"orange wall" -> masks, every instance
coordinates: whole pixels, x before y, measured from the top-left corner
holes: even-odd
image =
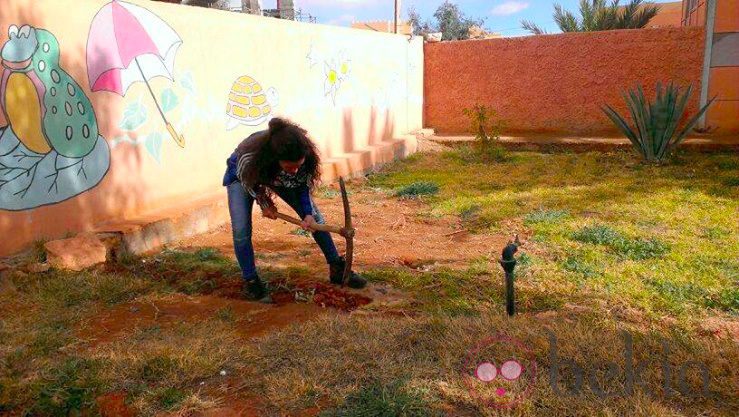
[[[621,91],[639,83],[652,90],[657,81],[674,81],[682,85],[693,84],[694,91],[691,107],[695,108],[699,95],[704,36],[702,28],[666,28],[565,34],[454,42],[430,43],[425,45],[425,125],[444,133],[467,133],[469,123],[461,110],[476,103],[485,104],[495,109],[506,122],[510,132],[551,132],[589,134],[617,133],[599,107],[607,102],[624,110]]]
[[[244,137],[267,126],[265,120],[255,125],[237,122],[231,131],[226,110],[232,85],[240,76],[250,76],[266,90],[273,87],[280,100],[272,106],[270,116],[288,116],[309,130],[324,158],[336,158],[421,127],[423,51],[420,38],[409,42],[404,36],[274,19],[223,11],[142,0],[126,1],[143,7],[172,28],[182,41],[173,65],[171,78],[157,77],[149,82],[169,122],[185,140],[184,149],[177,145],[169,133],[144,83],[133,83],[124,96],[106,91],[92,91],[88,79],[92,68],[104,62],[111,40],[97,43],[89,35],[93,18],[108,0],[0,0],[0,49],[9,39],[9,27],[27,25],[47,30],[57,38],[60,50],[60,67],[78,86],[71,91],[89,97],[100,134],[97,148],[86,156],[75,159],[58,158],[56,147],[35,157],[44,158],[25,200],[7,186],[0,186],[0,256],[17,251],[35,239],[63,237],[67,232],[87,230],[100,223],[118,220],[205,195],[223,192],[221,182],[227,157]],[[17,117],[12,121],[0,110],[0,163],[27,167],[6,150],[32,123],[40,123],[37,117]],[[88,177],[67,178],[60,196],[80,186],[84,190],[57,203],[48,194],[49,177],[65,165],[83,160]],[[64,126],[70,121],[62,110],[64,102],[52,122]],[[0,184],[15,172],[0,170]],[[27,179],[22,176],[13,181],[20,189]],[[17,83],[7,90],[16,95],[20,91]],[[78,118],[76,101],[69,110]],[[44,71],[56,68],[47,63]],[[94,176],[103,176],[96,185]],[[109,163],[104,159],[109,149]]]

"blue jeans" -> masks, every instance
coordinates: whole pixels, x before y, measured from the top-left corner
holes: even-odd
[[[241,183],[237,181],[227,186],[228,201],[233,235],[235,253],[242,272],[242,277],[246,280],[252,280],[257,276],[252,238],[252,209],[255,199],[245,191]],[[333,263],[339,260],[339,254],[329,232],[313,232],[312,236],[321,249],[328,263]],[[278,187],[272,190],[293,209],[302,220],[309,213],[304,213],[300,203],[300,196],[297,190]],[[311,202],[313,210],[312,214],[317,222],[323,225],[324,221],[317,207]]]

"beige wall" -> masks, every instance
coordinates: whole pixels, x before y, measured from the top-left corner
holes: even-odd
[[[101,137],[94,150],[85,155],[61,155],[66,124],[82,123],[76,109],[85,103],[73,101],[72,121],[60,107],[56,116],[14,111],[27,102],[28,84],[17,73],[3,88],[5,111],[0,113],[0,164],[11,166],[0,173],[0,181],[14,179],[0,188],[0,255],[14,252],[35,239],[53,238],[162,207],[175,206],[198,196],[221,192],[221,180],[227,157],[244,136],[266,127],[265,122],[253,127],[242,123],[228,131],[227,103],[232,85],[241,76],[253,77],[265,90],[274,88],[280,99],[269,115],[289,116],[309,130],[325,158],[336,158],[422,127],[423,54],[421,41],[396,35],[279,20],[229,12],[138,0],[128,0],[128,4],[142,6],[173,29],[182,41],[173,66],[173,80],[160,76],[149,83],[169,122],[184,138],[185,146],[181,148],[170,135],[144,82],[133,83],[124,96],[106,91],[91,91],[88,73],[113,53],[108,43],[90,38],[92,20],[108,0],[2,0],[0,15],[0,47],[8,41],[9,25],[28,25],[51,32],[59,42],[60,65],[44,64],[45,73],[54,68],[68,74],[90,100]],[[40,175],[23,198],[24,178],[13,175],[29,168],[29,163],[13,159],[13,137],[23,136],[28,143],[37,124],[52,149],[33,155],[45,163],[38,165],[37,174],[63,173],[55,189],[51,180]],[[135,49],[142,40],[119,35],[118,43]],[[84,164],[86,178],[70,171]],[[331,76],[332,68],[342,74],[336,79]],[[47,95],[53,81],[43,83]],[[72,140],[82,140],[76,130]],[[43,101],[44,106],[52,107],[53,101]],[[146,29],[156,33],[156,24]],[[63,170],[78,161],[82,164]],[[109,148],[109,164],[104,151]]]

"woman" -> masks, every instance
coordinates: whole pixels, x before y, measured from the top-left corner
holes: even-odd
[[[223,183],[227,188],[235,252],[245,281],[242,292],[246,297],[269,302],[267,288],[256,272],[253,246],[251,241],[252,231],[251,215],[253,203],[257,202],[265,218],[276,219],[277,210],[272,199],[273,192],[293,208],[303,221],[302,226],[304,230],[311,231],[314,239],[321,249],[330,267],[330,282],[341,285],[346,261],[338,253],[330,233],[314,231],[313,226],[324,222],[310,195],[320,180],[320,159],[315,146],[304,129],[284,119],[274,118],[269,122],[269,128],[251,135],[242,142],[228,160]],[[352,272],[347,283],[352,288],[362,288],[367,284],[365,279]]]

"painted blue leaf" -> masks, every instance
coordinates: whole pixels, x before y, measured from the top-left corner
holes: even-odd
[[[146,149],[153,158],[159,163],[161,163],[161,150],[163,138],[162,134],[159,132],[155,132],[148,135],[144,141]]]
[[[164,90],[161,94],[161,107],[163,112],[168,112],[172,110],[177,106],[179,102],[177,96],[174,91],[170,88]]]
[[[128,104],[124,111],[123,118],[119,125],[120,130],[133,131],[137,129],[147,121],[147,109],[138,101]]]
[[[185,89],[194,94],[195,92],[195,88],[194,81],[190,72],[187,72],[179,81],[181,86]]]

